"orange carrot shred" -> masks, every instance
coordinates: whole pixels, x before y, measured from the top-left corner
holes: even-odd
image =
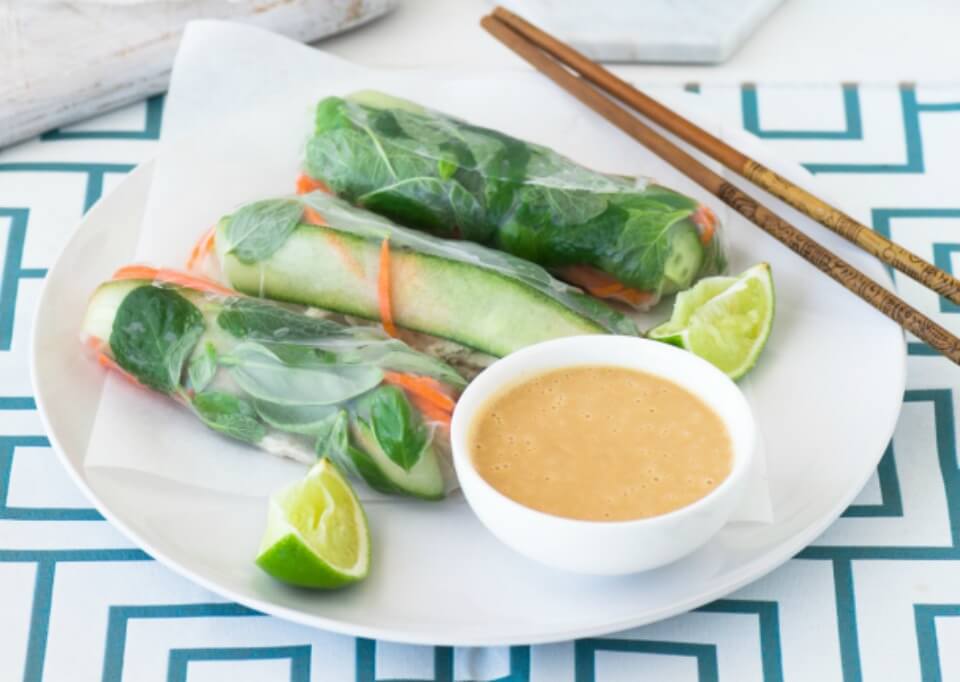
[[[411,401],[414,405],[421,413],[425,420],[424,421],[438,423],[448,427],[450,426],[452,419],[452,414],[436,407],[415,397],[411,397]]]
[[[325,226],[328,224],[324,218],[317,211],[310,207],[304,207],[303,220],[308,224],[318,226]]]
[[[148,266],[138,265],[132,265],[119,268],[114,274],[112,280],[148,280],[166,283],[193,289],[207,293],[225,296],[236,296],[240,294],[234,290],[221,285],[205,277],[185,273],[170,269],[159,269]]]
[[[431,377],[413,375],[390,371],[384,371],[384,380],[405,390],[412,396],[417,396],[439,409],[451,413],[456,403],[454,399],[445,392],[441,383]]]
[[[582,288],[597,298],[618,300],[634,306],[639,306],[653,300],[654,294],[629,287],[621,283],[612,276],[591,266],[585,265],[571,265],[563,268],[560,273],[564,279]]]
[[[379,261],[378,286],[378,299],[380,316],[384,329],[388,335],[395,338],[399,335],[393,319],[391,296],[390,269],[390,257],[389,238],[382,240]]]
[[[186,265],[187,270],[195,270],[200,263],[213,251],[215,245],[216,229],[215,225],[201,236],[192,249]]]
[[[325,237],[329,244],[338,255],[343,263],[351,272],[355,276],[360,279],[366,279],[367,275],[364,267],[354,255],[350,248],[342,239],[340,234],[334,230],[330,230],[325,233]]]
[[[143,384],[132,375],[121,367],[115,360],[102,350],[105,345],[104,341],[97,337],[91,336],[86,339],[86,345],[92,349],[96,354],[96,359],[99,365],[117,373],[125,379],[138,386],[144,388]]]
[[[711,241],[715,233],[717,222],[716,216],[710,207],[700,204],[690,219],[698,226],[700,233],[700,241],[703,246],[707,246]]]
[[[319,190],[327,193],[331,193],[330,188],[323,182],[310,177],[306,173],[302,173],[297,177],[296,184],[296,194],[305,194]]]

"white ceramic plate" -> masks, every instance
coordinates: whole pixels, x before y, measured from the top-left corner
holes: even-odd
[[[306,624],[360,636],[428,644],[487,645],[555,641],[610,632],[658,620],[715,599],[772,570],[810,542],[842,512],[870,476],[891,435],[901,403],[905,370],[904,340],[899,328],[753,227],[736,220],[728,222],[735,267],[765,259],[772,264],[778,291],[778,312],[770,344],[745,385],[764,438],[775,520],[772,524],[732,523],[694,555],[655,571],[622,578],[586,578],[547,569],[508,550],[481,526],[459,495],[435,505],[397,499],[367,504],[376,555],[369,580],[354,588],[330,594],[288,589],[265,576],[252,562],[266,516],[264,499],[222,494],[124,470],[85,469],[83,460],[104,377],[95,363],[79,361],[78,330],[88,293],[132,252],[154,166],[143,164],[86,216],[48,276],[36,319],[32,366],[37,401],[51,441],[71,474],[107,518],[158,560],[207,588],[258,610]],[[890,283],[882,266],[834,237],[805,224],[816,236],[876,279]]]

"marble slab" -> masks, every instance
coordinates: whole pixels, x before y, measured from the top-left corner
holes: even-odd
[[[730,57],[783,0],[604,0],[589,2],[582,0],[499,0],[490,4],[501,4],[572,45],[592,58],[603,61],[624,62],[721,63]]]

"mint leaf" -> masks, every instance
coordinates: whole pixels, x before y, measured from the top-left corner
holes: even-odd
[[[199,310],[188,300],[170,289],[145,285],[130,292],[121,303],[116,313],[110,338],[111,351],[118,364],[143,384],[162,392],[171,393],[179,389],[184,363],[205,329],[203,317]]]
[[[228,393],[209,391],[195,395],[191,403],[200,419],[209,427],[221,433],[245,442],[256,444],[265,437],[267,430],[257,417],[255,409],[248,401]]]
[[[268,258],[283,245],[300,222],[303,210],[300,202],[295,199],[273,199],[260,201],[245,205],[232,216],[226,227],[226,238],[230,245],[229,252],[246,264],[252,264]]]
[[[202,352],[192,360],[188,368],[188,374],[191,388],[196,392],[203,391],[214,377],[217,367],[217,352],[215,347],[211,342],[207,342],[204,346]]]
[[[389,458],[407,472],[419,461],[421,454],[427,443],[429,433],[418,413],[414,411],[402,390],[393,386],[383,385],[361,398],[358,410],[367,414],[368,422],[382,450]]]

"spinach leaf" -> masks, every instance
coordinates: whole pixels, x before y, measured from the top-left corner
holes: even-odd
[[[203,317],[199,310],[185,298],[170,289],[146,285],[129,292],[120,305],[114,319],[110,340],[111,351],[118,364],[143,384],[162,392],[171,393],[179,389],[184,363],[205,329]]]
[[[241,441],[256,444],[265,437],[267,430],[263,423],[257,418],[257,414],[250,402],[231,394],[215,391],[209,391],[196,394],[191,403],[200,419],[210,428]]]
[[[190,362],[188,369],[188,374],[191,388],[196,392],[203,391],[208,385],[215,375],[217,368],[217,359],[218,355],[215,347],[211,342],[207,342],[200,353]]]
[[[235,255],[242,263],[251,264],[264,260],[273,254],[283,245],[300,222],[303,210],[300,202],[295,199],[272,199],[260,201],[245,205],[232,216],[226,228],[226,237],[230,247],[229,252]]]
[[[287,309],[278,304],[255,299],[239,297],[226,301],[216,319],[219,326],[235,338],[246,340],[286,342],[311,341],[334,336],[346,336],[347,332],[343,326],[333,321],[311,317]]]
[[[221,357],[221,364],[229,367],[231,375],[245,392],[257,399],[280,405],[335,405],[346,401],[370,390],[379,384],[383,377],[382,371],[374,365],[333,364],[316,361],[294,363],[286,362],[265,346],[251,342],[239,344],[227,355]]]
[[[663,282],[665,262],[670,255],[673,244],[670,234],[674,224],[688,215],[687,211],[672,209],[659,205],[654,205],[645,210],[629,210],[629,215],[613,249],[607,255],[607,262],[618,270],[629,273],[629,279],[642,289],[657,290]]]
[[[362,397],[358,402],[358,413],[367,415],[368,422],[379,445],[388,458],[408,472],[419,460],[422,452],[428,443],[429,433],[418,413],[414,411],[402,390],[394,386],[384,385]]]
[[[393,170],[373,138],[363,131],[350,128],[336,128],[310,140],[307,145],[305,169],[312,178],[324,178],[332,190],[351,199],[391,182],[395,177]]]
[[[558,226],[582,225],[604,212],[608,202],[604,195],[581,190],[532,184],[523,188],[521,199],[526,210],[543,215],[550,224]]]

